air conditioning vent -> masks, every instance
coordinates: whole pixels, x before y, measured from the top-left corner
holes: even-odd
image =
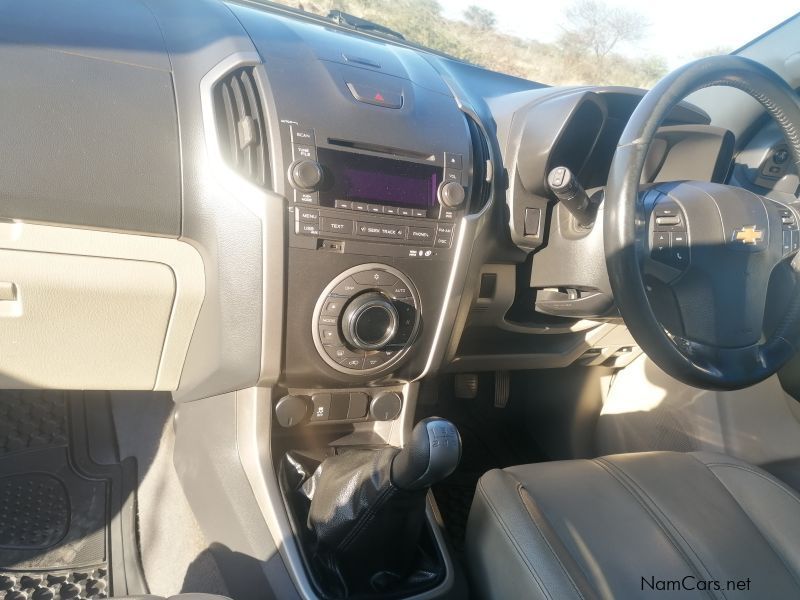
[[[218,141],[222,157],[230,167],[258,186],[267,187],[271,185],[266,127],[261,100],[253,67],[242,67],[228,74],[215,84],[213,91],[214,106]]]

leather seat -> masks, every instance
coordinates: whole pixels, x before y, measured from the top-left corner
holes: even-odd
[[[482,598],[726,598],[800,598],[800,495],[763,470],[724,455],[708,453],[653,452],[610,456],[596,459],[543,463],[490,471],[480,479],[469,518],[466,545],[474,585]]]

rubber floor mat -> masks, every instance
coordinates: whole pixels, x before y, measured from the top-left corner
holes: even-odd
[[[146,593],[135,537],[135,461],[119,461],[108,402],[105,394],[93,394],[34,391],[0,391],[0,600],[97,600],[113,595],[120,596]]]

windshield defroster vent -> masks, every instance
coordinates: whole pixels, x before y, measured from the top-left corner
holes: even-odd
[[[228,165],[254,184],[264,187],[270,186],[270,172],[266,125],[254,67],[250,66],[237,69],[229,73],[214,85],[213,91],[214,107],[218,141],[221,155]]]

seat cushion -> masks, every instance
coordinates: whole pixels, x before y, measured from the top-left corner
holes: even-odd
[[[472,581],[481,597],[488,598],[725,598],[800,598],[800,495],[764,471],[724,455],[705,453],[654,452],[610,456],[596,459],[544,463],[490,471],[479,481],[467,528],[466,546]]]

